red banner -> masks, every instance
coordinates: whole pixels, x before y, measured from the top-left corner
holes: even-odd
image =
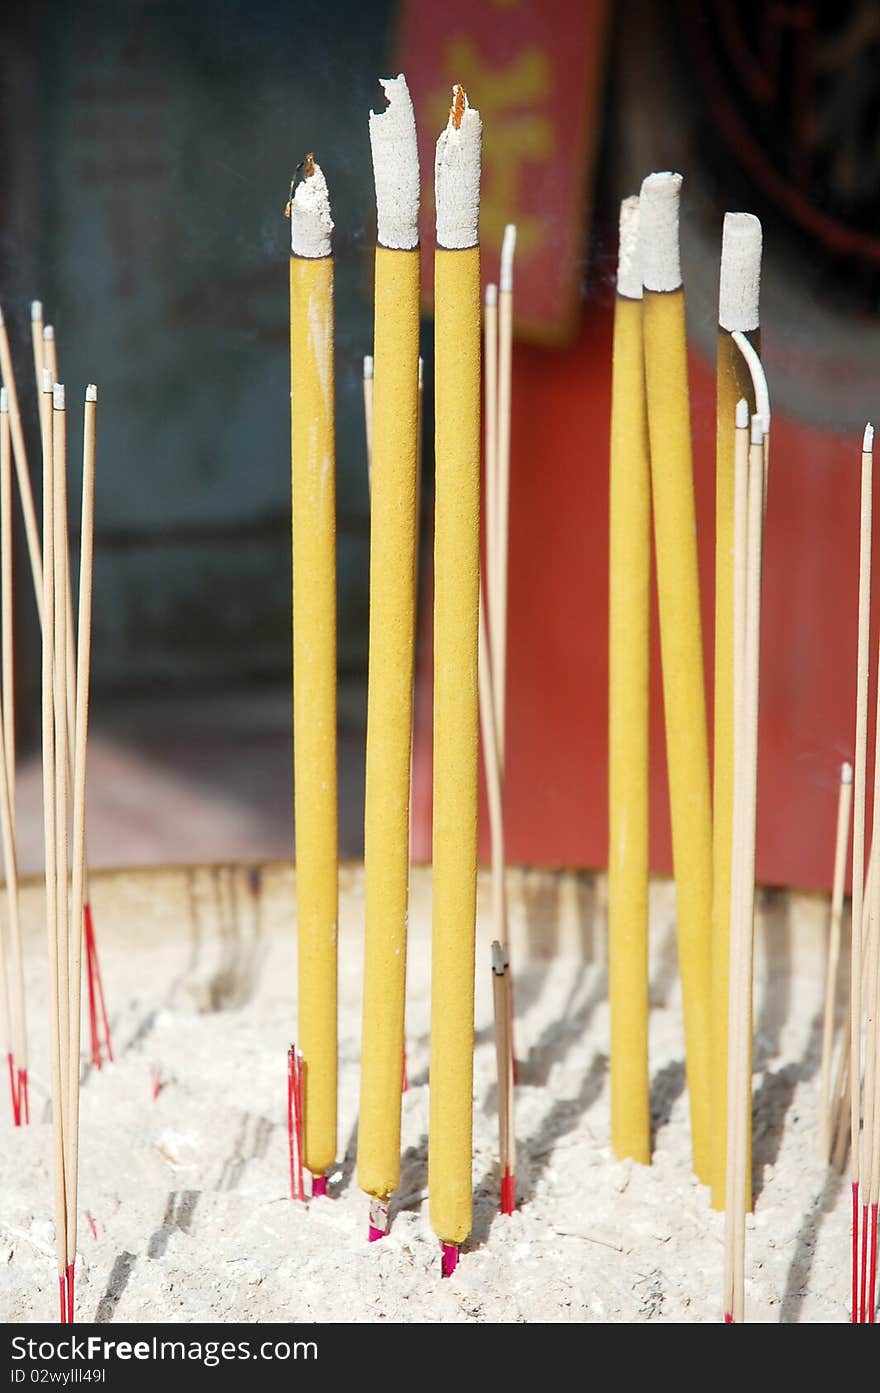
[[[444,0],[443,4],[425,4],[423,0],[402,0],[398,60],[412,93],[418,123],[423,187],[422,240],[427,248],[434,243],[433,171],[435,142],[448,117],[453,83],[460,82],[483,119],[483,174],[481,218],[484,281],[496,281],[504,224],[517,224],[515,308],[518,334],[556,344],[569,338],[576,325],[604,65],[608,0]],[[425,294],[430,302],[432,274],[430,258],[424,262]]]

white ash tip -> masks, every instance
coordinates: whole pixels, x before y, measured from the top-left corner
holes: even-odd
[[[334,226],[331,216],[329,196],[326,180],[320,167],[310,154],[305,161],[303,178],[294,191],[290,203],[291,241],[291,251],[293,255],[311,259],[321,259],[332,255],[331,234]]]
[[[7,389],[3,386],[0,390],[0,413],[4,413],[8,412],[8,398]]]
[[[873,449],[874,433],[874,428],[871,423],[867,423],[864,432],[863,436],[862,453],[866,454],[871,453]]]
[[[472,248],[479,243],[479,225],[482,125],[479,111],[469,106],[467,94],[457,83],[453,89],[453,101],[447,126],[437,140],[435,159],[436,240],[439,248],[451,250]]]
[[[749,412],[748,403],[745,398],[741,398],[736,405],[735,424],[737,429],[747,429],[749,426]]]
[[[633,195],[621,201],[619,219],[619,240],[617,286],[617,293],[625,298],[637,300],[642,299],[643,289],[642,274],[639,253],[639,196]]]
[[[401,73],[395,78],[384,78],[379,80],[388,104],[383,112],[370,112],[369,125],[377,208],[377,233],[379,245],[389,249],[410,250],[417,247],[419,240],[418,229],[420,194],[420,176],[416,128],[413,107],[405,76]]]
[[[85,395],[85,401],[90,402],[97,402],[97,386],[94,384],[90,384],[86,386]]]
[[[506,224],[503,237],[500,264],[499,288],[501,292],[510,293],[513,289],[513,270],[517,231],[516,224]]]
[[[672,172],[659,172],[648,175],[641,185],[639,220],[639,255],[643,285],[647,290],[657,292],[673,292],[682,286],[679,238],[679,210],[682,175]]]
[[[759,219],[750,213],[727,212],[724,217],[721,256],[719,302],[719,324],[724,330],[749,332],[758,328],[760,323],[760,287],[762,244],[762,227]]]
[[[50,324],[45,324],[43,330],[43,337],[44,341],[50,341],[54,340],[55,334],[54,327]]]
[[[485,305],[491,308],[497,306],[498,298],[498,285],[491,283],[485,287]]]
[[[853,768],[852,764],[848,762],[844,762],[841,767],[840,780],[842,784],[851,784],[853,780]]]
[[[34,300],[31,304],[31,316],[32,322],[41,322],[43,314],[43,303],[39,300]]]
[[[497,975],[503,975],[509,964],[509,958],[506,951],[499,941],[495,940],[491,945],[492,971]]]
[[[50,370],[44,367],[42,371],[42,392],[47,393],[52,392],[53,388],[52,375]]]
[[[65,385],[56,383],[52,388],[53,396],[53,408],[56,410],[64,410],[66,405]]]
[[[374,359],[372,355],[365,355],[363,359],[363,379],[372,379],[374,375]]]
[[[765,433],[765,420],[761,413],[755,413],[751,418],[751,429],[750,440],[752,445],[762,444]]]

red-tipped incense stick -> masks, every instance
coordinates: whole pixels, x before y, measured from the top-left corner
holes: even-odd
[[[12,1051],[8,1051],[7,1055],[11,1103],[12,1107],[14,1126],[20,1126],[20,1118],[19,1095],[16,1082],[16,1073]]]
[[[303,1163],[302,1055],[292,1044],[288,1052],[288,1133],[291,1199],[305,1201],[305,1194]]]
[[[503,1214],[513,1214],[515,1207],[515,1141],[513,1125],[513,1064],[511,1018],[511,997],[508,980],[509,964],[507,952],[497,940],[491,944],[498,1088],[500,1178],[500,1209]]]
[[[102,1054],[101,1033],[108,1063],[113,1063],[112,1044],[96,941],[91,905],[88,901],[83,908],[83,920],[86,957],[92,1063],[99,1071],[102,1066]]]

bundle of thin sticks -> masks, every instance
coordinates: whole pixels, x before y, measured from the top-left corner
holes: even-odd
[[[0,472],[0,569],[2,576],[2,726],[7,797],[2,796],[3,774],[0,770],[0,822],[4,823],[3,840],[12,953],[11,1012],[6,1011],[0,1022],[5,1030],[15,1123],[29,1121],[28,1074],[24,994],[18,924],[16,833],[16,756],[15,721],[13,545],[10,453],[14,463],[38,617],[42,626],[44,610],[42,546],[36,514],[23,425],[7,329],[0,310],[0,368],[5,396]],[[100,1070],[105,1050],[107,1059],[112,1061],[112,1043],[99,963],[86,869],[83,914],[92,1063]],[[43,322],[43,303],[34,300],[31,307],[31,332],[41,440],[44,446],[52,417],[51,397],[42,390],[46,371],[53,386],[58,376],[57,341],[54,326]],[[67,739],[72,758],[75,719],[74,702],[76,675],[70,596],[65,606],[69,670],[66,677],[67,705]],[[0,936],[0,1003],[5,1003],[5,960]],[[73,778],[73,766],[69,763],[68,776]]]
[[[507,614],[513,312],[513,265],[516,237],[515,225],[507,225],[503,239],[499,282],[486,287],[484,310],[485,475],[484,558],[479,621],[479,698],[482,745],[490,819],[493,925],[492,962],[499,1108],[500,1211],[511,1214],[515,1207],[515,1133],[513,1115],[515,1068],[513,1037],[513,990],[509,948],[505,875],[504,796],[506,730]]]
[[[98,389],[90,385],[85,394],[82,458],[82,503],[78,618],[75,666],[69,644],[71,615],[67,505],[67,431],[65,387],[51,382],[50,370],[45,368],[43,392],[42,723],[45,872],[50,998],[50,1035],[57,1249],[61,1323],[73,1322],[77,1221],[82,929],[85,886],[85,789],[91,635],[95,438]],[[73,749],[68,746],[68,711],[73,704]],[[74,670],[75,691],[69,691]]]

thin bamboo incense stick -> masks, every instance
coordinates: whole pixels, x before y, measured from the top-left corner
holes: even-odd
[[[363,359],[363,388],[365,431],[368,477],[368,483],[371,488],[372,480],[374,396],[374,357],[366,354]]]
[[[846,761],[841,767],[835,842],[833,878],[826,972],[819,1099],[819,1153],[822,1160],[827,1160],[830,1146],[830,1100],[829,1095],[841,929],[851,814],[853,767]]]
[[[860,1143],[862,1150],[860,1165],[862,1226],[859,1305],[859,1322],[867,1321],[867,1288],[870,1244],[868,1227],[871,1190],[873,1139],[876,1122],[874,1108],[877,1071],[877,1017],[875,1008],[880,958],[880,875],[872,878],[869,899],[869,929],[865,971],[862,978],[861,997],[864,1008],[865,1066],[863,1085],[863,1114]],[[872,827],[880,827],[880,762],[880,683],[878,683],[875,734]],[[878,671],[880,671],[880,654],[878,654]]]
[[[53,413],[50,408],[47,416],[48,426],[43,437],[43,543],[42,566],[43,583],[42,612],[44,616],[42,631],[42,732],[44,835],[47,928],[50,1000],[50,1058],[53,1130],[57,1263],[62,1324],[67,1321],[66,1274],[67,1259],[64,1125],[62,1099],[64,1082],[61,1065],[61,998],[59,990],[57,857],[54,645],[55,635],[54,590],[54,488]],[[51,399],[52,390],[50,376],[47,370],[44,374],[44,390]]]
[[[90,385],[86,388],[84,408],[79,588],[76,665],[76,719],[73,760],[73,809],[71,854],[72,874],[70,909],[71,958],[69,1011],[71,1038],[70,1050],[68,1147],[69,1155],[67,1194],[67,1297],[69,1316],[73,1318],[76,1249],[79,1139],[80,1038],[82,966],[81,961],[83,909],[85,885],[85,817],[86,769],[91,650],[95,458],[97,387]]]
[[[66,1187],[69,1183],[70,1152],[68,1147],[69,1109],[70,1033],[69,1029],[70,949],[68,908],[69,878],[69,796],[70,790],[68,728],[67,590],[68,521],[67,516],[66,395],[64,385],[55,383],[53,388],[52,440],[53,446],[53,588],[54,648],[53,659],[54,681],[56,854],[58,907],[58,975],[59,1009],[61,1015],[60,1044],[62,1090],[61,1102],[65,1141]]]
[[[849,1147],[850,1121],[849,1065],[850,1061],[849,1030],[847,1021],[846,1037],[839,1056],[838,1069],[833,1094],[838,1110],[837,1118],[832,1118],[831,1131],[835,1138],[832,1164],[842,1173]],[[861,969],[860,973],[861,995],[864,1001],[867,989],[867,971],[873,937],[880,927],[872,919],[870,912],[873,887],[876,841],[876,836],[872,831],[872,839],[864,890],[861,935]]]
[[[493,866],[504,865],[504,830],[502,800],[502,781],[493,696],[493,675],[486,619],[485,587],[481,587],[479,610],[478,666],[480,731],[488,802]],[[507,941],[507,915],[505,879],[503,875],[492,877],[493,924],[503,946]]]
[[[725,1185],[729,930],[733,800],[733,560],[734,424],[736,403],[744,397],[755,410],[754,392],[748,367],[732,338],[733,331],[744,332],[753,344],[759,344],[759,303],[762,235],[760,221],[748,213],[727,213],[724,218],[719,295],[719,325],[716,356],[716,495],[714,673],[713,844],[712,983],[712,1204],[717,1210],[724,1207]]]
[[[497,1067],[498,1075],[499,1141],[501,1212],[508,1215],[514,1213],[516,1188],[515,1173],[516,1167],[514,1118],[514,1087],[511,1007],[512,997],[505,980],[509,969],[507,952],[497,939],[491,946]]]
[[[745,1217],[748,1206],[748,1117],[751,1095],[751,1038],[757,787],[761,577],[764,477],[764,440],[763,417],[752,416],[749,458],[746,609],[741,705],[735,738],[736,781],[741,787],[734,804],[734,859],[731,879],[736,886],[732,903],[730,934],[730,981],[728,1071],[728,1103],[725,1226],[725,1320],[740,1324],[744,1317],[744,1265]]]
[[[434,599],[433,904],[429,1153],[430,1223],[442,1243],[442,1275],[451,1276],[472,1221],[472,1114],[477,835],[479,534],[480,493],[480,257],[478,237],[482,127],[479,112],[469,106],[464,90],[456,85],[448,125],[437,141],[435,176],[437,247],[435,255],[435,449],[436,469]]]
[[[5,750],[11,817],[15,824],[15,768],[16,762],[15,711],[14,614],[13,576],[14,549],[12,518],[11,437],[9,422],[7,388],[0,388],[0,476],[0,621],[2,625],[2,707],[3,741]]]
[[[863,436],[861,463],[861,481],[856,715],[854,754],[854,787],[850,1013],[850,1149],[852,1210],[852,1322],[858,1321],[858,1254],[860,1163],[862,997],[861,982],[867,751],[867,716],[868,702],[873,476],[873,426],[868,423]]]
[[[304,1163],[313,1175],[312,1195],[326,1194],[326,1172],[335,1159],[337,1131],[337,979],[338,833],[336,680],[335,453],[332,223],[326,180],[310,155],[290,203],[291,437],[293,513],[293,642],[295,807],[297,892],[299,1045],[303,1056],[304,1128]]]
[[[492,633],[497,625],[497,588],[496,579],[498,572],[497,500],[498,486],[498,287],[494,284],[487,284],[484,297],[483,342],[484,422],[484,472],[485,506],[483,511],[485,598],[488,609],[486,620],[488,634]]]
[[[876,1282],[878,1247],[878,1203],[880,1199],[880,1053],[880,1031],[877,1026],[880,1015],[880,954],[875,948],[874,972],[871,987],[871,1007],[873,1031],[872,1125],[870,1139],[870,1174],[868,1196],[868,1204],[870,1216],[870,1232],[866,1239],[869,1255],[869,1270],[866,1306],[863,1318],[867,1323],[875,1323],[876,1307]]]
[[[291,1044],[288,1053],[288,1139],[291,1198],[296,1201],[305,1201],[306,1197],[304,1184],[303,1165],[302,1075],[302,1054]]]
[[[496,539],[496,573],[495,586],[497,601],[494,613],[490,613],[490,627],[495,715],[502,779],[506,765],[506,702],[509,523],[513,318],[513,272],[516,237],[516,225],[508,224],[505,228],[502,245],[498,297],[498,407],[495,516],[493,525]]]
[[[499,936],[492,944],[493,1004],[498,1083],[499,1119],[500,1204],[502,1213],[512,1213],[515,1206],[514,1077],[513,1038],[513,996],[509,979],[509,954],[507,948],[507,917],[506,884],[504,874],[504,833],[501,774],[492,686],[491,654],[485,620],[486,607],[481,587],[479,611],[479,645],[478,662],[480,731],[489,810],[493,868],[500,867],[503,873],[492,877],[493,924]]]
[[[507,680],[503,671],[495,674],[494,663],[500,642],[503,607],[499,554],[502,547],[501,530],[499,444],[498,287],[491,283],[485,290],[483,335],[484,357],[484,419],[485,441],[484,469],[486,504],[484,511],[484,581],[481,594],[480,637],[480,715],[490,812],[492,896],[494,931],[503,948],[507,965],[501,984],[494,982],[493,1002],[498,1006],[501,985],[509,997],[504,1010],[511,1023],[506,1034],[513,1052],[513,987],[507,929],[504,842],[504,773],[502,740],[498,723],[503,717],[503,700],[496,688]],[[484,711],[483,681],[493,708],[491,726],[494,752],[487,751],[487,720]],[[504,1027],[496,1013],[495,1024],[496,1034]],[[497,777],[497,789],[490,789],[489,777]],[[515,1083],[516,1064],[512,1057],[510,1066]],[[494,644],[492,635],[499,636],[499,645]],[[499,1075],[499,1090],[505,1085]],[[505,274],[510,281],[511,275],[508,267]]]
[[[650,1110],[648,1052],[648,942],[649,804],[648,800],[649,638],[651,547],[651,491],[642,330],[642,279],[638,256],[638,197],[622,201],[613,344],[610,473],[609,660],[609,881],[608,888],[611,1111],[612,1145],[617,1158],[632,1157],[642,1163],[650,1162]]]
[[[680,267],[678,217],[681,176],[673,173],[657,173],[643,181],[640,199],[639,251],[644,289],[643,320],[646,383],[670,804],[677,907],[679,959],[683,996],[686,1060],[695,1174],[706,1184],[709,1179],[711,1147],[710,1104],[710,1040],[712,877],[712,824],[688,388],[684,294]]]
[[[876,1100],[878,1081],[878,1032],[877,1008],[880,985],[880,876],[873,876],[869,896],[869,926],[866,965],[861,987],[864,1021],[865,1070],[864,1074],[861,1140],[862,1155],[860,1163],[861,1193],[861,1243],[859,1317],[861,1324],[870,1320],[868,1282],[871,1263],[872,1245],[869,1229],[869,1217],[876,1180],[874,1161],[874,1140],[877,1127]],[[880,776],[880,683],[878,683],[877,716],[875,734],[872,827],[880,827]],[[876,1236],[876,1209],[872,1227]],[[880,654],[878,654],[878,671],[880,671]]]
[[[748,401],[743,397],[736,405],[735,415],[734,462],[732,629],[733,671],[733,714],[734,772],[738,769],[744,745],[746,620],[748,579],[748,490],[749,484],[750,418]],[[729,923],[740,923],[742,834],[743,777],[734,780],[732,818],[732,846]],[[724,1045],[729,1070],[739,1068],[743,1047],[734,1021],[728,1020],[728,1037]],[[730,1242],[725,1249],[725,1293],[731,1293],[733,1284],[733,1248]],[[728,1157],[736,1152],[737,1140],[728,1133],[728,1123],[725,1117],[725,1188],[727,1184]],[[741,963],[741,937],[734,942],[729,940],[730,963]],[[725,1081],[725,1096],[730,1116],[731,1101]],[[744,1187],[748,1187],[749,1167],[747,1161]],[[731,969],[729,965],[727,977],[730,991]],[[746,1192],[745,1201],[747,1207],[749,1196]],[[725,1017],[729,1018],[729,1002]]]
[[[9,1059],[10,1081],[13,1097],[13,1113],[16,1126],[29,1121],[27,1037],[15,830],[15,784],[14,679],[12,563],[13,559],[11,455],[11,443],[7,390],[0,390],[0,573],[2,624],[2,737],[0,747],[0,816],[5,872],[12,975],[11,1004],[11,1034],[14,1056]],[[5,974],[5,950],[0,943],[0,951],[4,956],[3,970]]]
[[[27,545],[35,591],[38,614],[42,615],[42,595],[41,546],[28,469],[27,456],[6,326],[0,309],[0,374],[7,390],[14,459],[24,520]]]
[[[369,119],[378,215],[378,240],[375,261],[374,418],[371,517],[369,655],[365,814],[365,942],[360,1104],[357,1161],[358,1183],[368,1196],[385,1208],[400,1179],[401,1063],[404,1053],[412,731],[416,601],[420,257],[418,244],[419,170],[415,118],[404,75],[382,81],[388,108]],[[381,1236],[374,1207],[370,1238]]]

